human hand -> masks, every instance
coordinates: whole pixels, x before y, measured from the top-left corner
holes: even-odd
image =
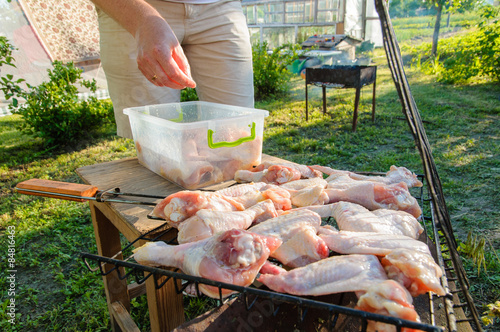
[[[191,76],[189,63],[174,33],[166,21],[158,17],[154,17],[141,24],[136,31],[135,37],[137,44],[138,55],[137,60],[138,68],[149,81],[158,86],[163,86],[176,89],[182,89],[187,87],[194,88],[196,84]]]

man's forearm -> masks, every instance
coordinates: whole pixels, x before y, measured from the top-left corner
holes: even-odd
[[[94,4],[119,23],[124,28],[134,36],[135,36],[138,26],[145,20],[150,20],[156,17],[161,18],[160,14],[149,4],[145,1],[141,0],[91,0]]]

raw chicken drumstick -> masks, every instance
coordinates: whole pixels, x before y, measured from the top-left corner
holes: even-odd
[[[288,271],[278,267],[273,270],[266,265],[266,271],[276,274],[262,274],[256,279],[272,290],[297,295],[311,295],[315,296],[347,292],[355,292],[359,299],[357,305],[358,309],[370,312],[418,322],[419,318],[412,304],[412,297],[405,288],[395,281],[388,280],[385,272],[377,257],[370,255],[345,255],[341,256],[333,256],[305,266]],[[376,324],[377,331],[389,331],[393,326],[382,324]]]
[[[419,181],[416,175],[405,167],[399,167],[392,165],[387,173],[383,176],[374,176],[358,174],[350,171],[332,169],[332,168],[324,166],[315,165],[310,167],[319,171],[329,176],[326,180],[329,182],[334,181],[337,177],[342,176],[347,176],[353,180],[358,180],[378,182],[386,184],[393,184],[401,182],[405,182],[409,188],[416,187],[422,187],[423,185],[421,181]]]
[[[209,237],[219,232],[234,229],[248,229],[254,222],[258,223],[279,216],[271,200],[265,200],[254,205],[242,211],[217,211],[204,209],[197,211],[195,215],[185,220],[179,224],[178,229],[177,240],[179,244],[201,240]]]
[[[134,259],[139,263],[144,265],[155,266],[175,267],[181,269],[185,274],[241,286],[249,286],[254,280],[261,267],[265,264],[269,256],[281,243],[280,239],[256,234],[242,230],[233,229],[200,241],[178,245],[168,245],[163,242],[149,242],[143,246],[134,250]],[[219,298],[219,288],[200,283],[199,287],[201,292],[208,296],[215,298]],[[227,297],[233,292],[227,289],[222,289],[222,296]]]
[[[267,185],[264,187],[255,187],[249,190],[242,190],[243,194],[234,197],[227,189],[223,192],[193,191],[180,191],[170,195],[157,204],[151,213],[155,216],[164,219],[173,227],[178,227],[179,223],[196,214],[196,212],[202,209],[207,209],[219,211],[242,211],[249,207],[254,205],[261,201],[268,199],[272,200],[277,210],[287,210],[291,208],[290,194],[285,190],[277,186]]]

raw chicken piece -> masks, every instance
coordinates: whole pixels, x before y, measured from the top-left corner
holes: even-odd
[[[370,286],[378,284],[382,281],[387,280],[386,274],[377,257],[372,255],[343,255],[329,257],[302,267],[287,271],[283,269],[278,269],[270,271],[269,266],[266,271],[280,274],[262,274],[257,280],[265,285],[274,291],[303,296],[308,295],[318,296],[337,293],[363,291],[367,290]]]
[[[440,278],[443,274],[442,269],[435,262],[431,255],[407,249],[397,249],[382,258],[381,262],[389,278],[397,281],[408,289],[411,295],[415,297],[431,291],[441,296],[447,294],[440,283]]]
[[[220,211],[241,211],[245,209],[245,206],[241,203],[236,201],[231,197],[222,195],[216,192],[196,191],[180,191],[170,195],[156,205],[152,212],[154,216],[165,219],[172,227],[177,227],[179,223],[192,216],[198,211],[202,209],[208,209]]]
[[[308,225],[303,225],[301,228],[296,230],[291,237],[282,244],[271,256],[275,258],[284,265],[295,268],[296,267],[301,267],[328,257],[329,253],[329,249],[325,242],[317,234],[317,230],[314,226]]]
[[[336,231],[331,228],[321,227],[319,231],[320,236],[326,243],[331,250],[337,253],[346,254],[368,254],[380,256],[384,256],[389,254],[396,249],[404,248],[430,255],[429,248],[425,243],[404,235],[395,235],[370,232],[362,232]]]
[[[302,179],[280,185],[281,188],[285,188],[285,189],[293,191],[293,190],[298,191],[307,188],[319,186],[326,188],[328,184],[328,182],[322,178],[310,178],[308,179]]]
[[[329,167],[315,165],[310,167],[323,173],[328,175],[327,181],[329,182],[336,178],[337,176],[342,175],[346,175],[354,180],[358,180],[378,182],[386,184],[393,184],[401,182],[405,182],[409,188],[416,187],[422,187],[423,185],[421,181],[419,181],[416,175],[405,167],[398,167],[394,165],[391,166],[389,171],[387,172],[385,176],[373,176],[358,174],[353,172],[342,170],[336,170]]]
[[[308,295],[316,296],[347,292],[355,292],[359,299],[357,306],[360,310],[396,317],[413,321],[419,321],[419,317],[412,305],[412,298],[406,289],[396,282],[388,280],[384,270],[377,257],[370,255],[345,255],[341,256],[333,256],[294,270],[289,271],[266,264],[260,273],[268,272],[273,274],[261,274],[257,280],[272,290],[301,296]],[[387,330],[392,326],[384,324],[376,326]]]
[[[259,234],[276,237],[282,240],[283,245],[270,256],[277,259],[284,264],[294,267],[328,257],[329,252],[328,248],[322,239],[317,235],[317,231],[320,227],[321,221],[321,217],[317,214],[308,210],[301,210],[281,215],[275,218],[267,220],[257,225],[250,228],[249,231]]]
[[[291,208],[290,194],[287,191],[276,186],[264,188],[249,190],[242,195],[233,197],[224,195],[219,192],[195,191],[181,191],[168,196],[156,205],[152,212],[154,216],[165,219],[173,227],[177,228],[179,223],[192,216],[198,211],[202,209],[208,209],[218,211],[241,211],[262,201],[268,199],[272,200],[277,210],[287,210]]]
[[[410,321],[420,322],[420,319],[412,304],[413,300],[408,291],[400,284],[392,280],[387,280],[371,286],[364,294],[357,292],[358,300],[356,309],[383,315],[395,317]],[[396,326],[376,321],[368,321],[367,331],[374,332],[397,332]],[[402,332],[414,332],[421,331],[409,328],[402,328]]]
[[[259,172],[248,170],[240,170],[236,171],[234,178],[235,181],[240,183],[247,182],[262,182],[276,184],[280,184],[289,182],[297,180],[301,178],[301,174],[298,170],[285,166],[277,165],[273,165]]]
[[[262,171],[269,168],[274,165],[284,166],[289,167],[295,169],[301,174],[301,178],[314,178],[318,177],[322,178],[323,176],[321,172],[314,169],[309,166],[293,163],[281,162],[265,161],[259,165],[255,168],[254,167],[254,171]]]
[[[383,208],[388,209],[399,210],[407,212],[418,218],[421,214],[421,210],[417,201],[408,190],[407,185],[403,182],[396,184],[387,185],[380,183],[365,181],[358,181],[355,183],[349,183],[349,186],[345,188],[333,188],[329,187],[324,190],[329,197],[329,203],[333,203],[341,201],[345,201],[359,204],[370,210],[374,210]]]
[[[378,217],[380,221],[385,220],[388,224],[391,223],[397,227],[401,232],[401,234],[413,237],[417,239],[421,235],[424,230],[422,226],[414,216],[407,212],[388,209],[378,209],[371,212]]]
[[[177,239],[180,244],[190,242],[198,241],[211,236],[219,232],[234,229],[246,229],[251,226],[254,221],[261,222],[268,219],[279,216],[271,200],[265,200],[251,207],[242,211],[217,211],[204,209],[197,211],[195,215],[185,220],[178,225],[178,231]]]
[[[290,193],[291,199],[293,205],[299,207],[303,207],[311,205],[321,205],[327,203],[330,199],[326,193],[325,193],[324,189],[328,183],[324,179],[320,178],[311,178],[309,179],[304,179],[298,180],[280,185],[280,188],[286,189]]]
[[[319,185],[320,186],[309,187],[296,191],[289,189],[286,190],[290,193],[291,201],[292,205],[298,207],[304,207],[312,205],[322,205],[329,202],[330,199],[328,195],[325,191],[323,187]]]
[[[226,196],[235,197],[243,195],[249,192],[251,192],[260,191],[263,187],[267,186],[267,183],[261,182],[257,182],[255,183],[241,184],[230,186],[226,188],[215,191],[218,193]]]
[[[150,242],[141,247],[134,250],[134,259],[142,265],[174,267],[181,269],[186,274],[241,286],[249,286],[254,280],[261,267],[266,263],[268,257],[281,243],[280,239],[255,234],[242,230],[233,229],[200,241],[178,245],[168,245],[163,242]],[[209,296],[215,298],[219,298],[219,291],[217,287],[199,284],[200,291]],[[222,288],[222,296],[226,297],[233,292]]]
[[[386,209],[381,209],[370,211],[361,205],[343,201],[326,205],[311,206],[306,208],[316,212],[323,218],[334,217],[340,230],[358,232],[373,232],[386,234],[405,235],[417,239],[423,231],[423,228],[415,217],[406,212]]]

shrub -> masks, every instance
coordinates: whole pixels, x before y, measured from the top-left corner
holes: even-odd
[[[253,58],[253,69],[254,83],[255,99],[260,100],[280,95],[288,91],[288,83],[292,73],[286,68],[294,61],[298,58],[299,45],[295,45],[287,44],[274,49],[272,52],[268,52],[268,45],[266,41],[265,43],[254,44],[252,48]]]
[[[181,102],[194,101],[198,101],[199,99],[197,95],[196,89],[190,88],[186,88],[182,90],[181,91],[181,95],[180,100]]]
[[[488,77],[493,80],[500,81],[500,21],[498,17],[499,10],[487,5],[482,11],[482,20],[476,29],[467,34],[446,39],[441,41],[439,45],[437,58],[430,56],[430,44],[424,44],[416,50],[417,55],[413,61],[425,72],[432,74],[437,74],[437,80],[444,83],[465,83],[473,78]]]
[[[37,86],[28,85],[28,90],[18,90],[11,96],[23,98],[25,102],[21,104],[17,104],[17,98],[13,98],[13,102],[10,106],[14,113],[20,114],[24,120],[19,128],[25,133],[41,137],[47,145],[68,145],[76,142],[82,138],[86,138],[94,131],[106,123],[114,122],[111,104],[93,97],[83,100],[78,100],[78,88],[74,85],[78,82],[80,86],[88,88],[92,93],[97,90],[96,81],[82,80],[81,74],[82,70],[76,68],[72,62],[65,64],[59,61],[54,61],[52,70],[47,70],[50,80]]]

